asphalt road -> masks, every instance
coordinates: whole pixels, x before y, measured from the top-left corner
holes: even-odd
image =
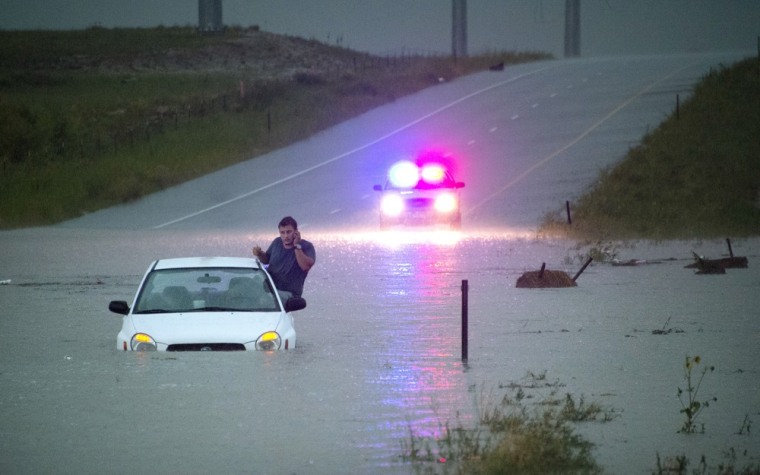
[[[386,170],[396,160],[426,149],[438,149],[454,156],[456,179],[467,182],[463,194],[463,229],[498,228],[533,229],[546,212],[559,211],[594,181],[600,169],[612,165],[675,109],[677,95],[683,102],[701,76],[723,64],[729,64],[741,56],[705,54],[539,62],[507,68],[502,72],[485,72],[441,84],[378,109],[291,146],[155,194],[131,204],[116,207],[64,223],[65,227],[129,229],[222,229],[269,230],[283,215],[294,215],[302,227],[323,231],[372,228],[377,226],[377,193],[372,192],[373,184],[384,182]]]

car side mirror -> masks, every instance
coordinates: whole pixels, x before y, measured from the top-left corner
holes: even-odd
[[[298,297],[290,297],[285,303],[285,311],[288,312],[297,311],[306,308],[306,302],[304,298]]]
[[[376,191],[382,191],[382,186],[377,184],[373,186],[373,190]]]
[[[118,314],[125,315],[129,314],[130,308],[126,301],[119,300],[115,300],[110,302],[108,307],[110,311]]]

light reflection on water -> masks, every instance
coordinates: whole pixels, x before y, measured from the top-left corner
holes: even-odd
[[[366,382],[370,387],[369,391],[376,394],[384,416],[373,421],[376,431],[384,436],[377,442],[380,453],[398,453],[398,439],[407,439],[410,435],[439,438],[443,437],[446,424],[453,422],[461,411],[471,407],[465,368],[459,359],[461,339],[461,309],[459,245],[463,235],[456,232],[381,232],[381,240],[364,241],[365,236],[352,236],[354,244],[365,253],[376,256],[372,270],[377,280],[373,298],[380,306],[378,318],[387,319],[374,338],[389,343],[381,370],[370,367],[365,373]],[[470,416],[463,416],[462,421],[467,422]]]
[[[336,304],[336,313],[356,318],[353,327],[363,329],[355,345],[347,340],[347,347],[361,346],[370,362],[356,367],[362,380],[362,396],[372,401],[372,409],[359,415],[366,434],[354,442],[356,448],[365,451],[373,466],[385,470],[404,469],[399,457],[412,437],[437,440],[446,438],[446,432],[459,426],[471,428],[477,424],[479,396],[483,381],[461,361],[461,316],[462,280],[472,278],[479,284],[485,277],[493,289],[493,276],[504,278],[507,266],[513,266],[514,243],[524,238],[516,230],[484,230],[463,232],[437,229],[421,228],[412,230],[358,231],[333,234],[308,234],[317,246],[318,264],[308,281],[307,300],[335,291],[327,288],[338,283],[345,288],[348,301]],[[327,302],[315,302],[315,306],[324,306]],[[471,345],[475,342],[471,330]]]

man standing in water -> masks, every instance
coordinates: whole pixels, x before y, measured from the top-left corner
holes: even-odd
[[[295,219],[287,215],[279,223],[279,237],[274,239],[265,253],[258,245],[253,247],[252,252],[263,264],[268,264],[268,271],[272,277],[278,290],[290,293],[283,296],[286,301],[289,296],[302,296],[304,283],[308,272],[315,263],[316,255],[313,244],[301,238]]]

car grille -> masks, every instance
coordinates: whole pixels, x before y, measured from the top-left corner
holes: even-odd
[[[428,208],[433,206],[433,200],[429,198],[414,198],[406,200],[408,208]]]
[[[245,347],[243,344],[229,343],[195,343],[191,344],[176,344],[167,346],[167,351],[173,351],[177,352],[188,351],[245,351]]]

